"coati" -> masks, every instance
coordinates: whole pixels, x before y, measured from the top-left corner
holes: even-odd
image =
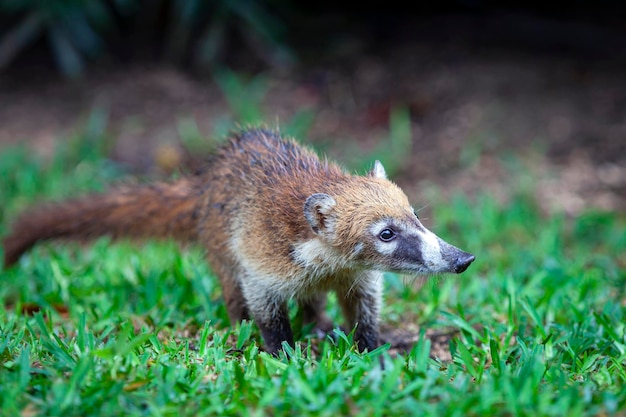
[[[4,243],[4,266],[9,267],[38,241],[60,238],[82,240],[103,236],[139,238],[171,238],[181,241],[198,243],[205,248],[208,261],[221,282],[229,316],[232,323],[251,317],[259,327],[268,353],[277,354],[285,341],[294,345],[287,309],[288,299],[296,299],[307,322],[315,322],[320,329],[328,331],[332,325],[324,311],[326,292],[335,291],[350,329],[355,328],[354,338],[359,350],[371,350],[378,347],[382,270],[407,274],[462,273],[476,257],[445,242],[424,227],[403,192],[387,178],[383,166],[377,161],[366,176],[349,175],[337,165],[324,159],[279,133],[265,128],[247,128],[231,134],[228,142],[214,153],[200,172],[177,181],[122,187],[107,192],[33,209],[18,217]]]

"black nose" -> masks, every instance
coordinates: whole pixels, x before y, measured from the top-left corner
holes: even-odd
[[[469,253],[464,253],[458,257],[455,262],[454,268],[454,272],[457,273],[461,273],[465,271],[475,259],[475,256]]]

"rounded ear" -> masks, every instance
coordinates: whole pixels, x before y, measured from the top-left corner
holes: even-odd
[[[334,216],[333,209],[336,204],[334,198],[327,194],[321,193],[316,193],[307,198],[304,205],[304,214],[307,221],[311,227],[314,233],[318,234],[322,232],[327,232],[332,231],[334,223]]]
[[[374,161],[374,166],[372,169],[369,173],[369,176],[376,178],[384,179],[388,179],[384,168],[382,164],[379,160]]]

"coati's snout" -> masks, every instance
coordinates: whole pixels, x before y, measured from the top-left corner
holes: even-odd
[[[465,271],[475,259],[475,256],[472,254],[461,250],[439,239],[442,254],[442,258],[450,265],[450,272],[457,273],[461,273]]]
[[[469,253],[464,253],[461,257],[457,258],[456,264],[454,270],[456,273],[460,273],[464,272],[475,259],[475,256]]]

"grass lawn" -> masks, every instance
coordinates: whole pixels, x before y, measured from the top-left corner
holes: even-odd
[[[298,328],[300,345],[277,360],[260,351],[259,331],[250,323],[230,328],[218,285],[198,248],[182,250],[172,243],[152,241],[142,245],[102,239],[86,247],[75,244],[42,244],[26,255],[14,269],[0,272],[0,397],[2,415],[107,416],[257,415],[488,416],[494,415],[529,416],[626,415],[626,215],[591,211],[573,219],[557,215],[543,216],[530,196],[513,190],[511,202],[500,205],[486,195],[429,201],[437,220],[426,224],[446,240],[477,255],[477,261],[463,275],[432,279],[422,287],[387,273],[383,321],[398,328],[412,322],[424,329],[456,328],[460,335],[449,343],[453,361],[443,362],[430,356],[430,341],[423,337],[407,354],[389,355],[387,345],[367,354],[357,354],[344,334],[320,341]],[[66,197],[90,190],[100,190],[123,175],[121,169],[78,140],[45,164],[21,148],[7,149],[0,156],[0,233],[4,234],[13,215],[36,201]],[[341,318],[335,301],[328,308],[337,322]]]

